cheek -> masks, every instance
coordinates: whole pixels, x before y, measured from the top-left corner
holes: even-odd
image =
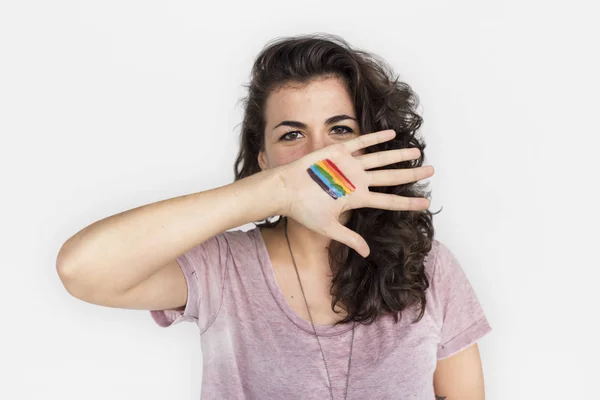
[[[307,153],[299,149],[297,150],[293,150],[289,149],[289,151],[281,152],[273,156],[272,160],[276,167],[277,166],[287,164],[296,160],[302,157]]]
[[[307,151],[303,151],[302,149],[297,149],[293,150],[289,149],[289,151],[282,152],[272,155],[271,160],[273,164],[272,167],[275,167],[281,165],[287,164],[296,160],[302,157],[307,154]],[[352,153],[352,156],[356,157],[357,156],[366,154],[365,149],[360,149]]]

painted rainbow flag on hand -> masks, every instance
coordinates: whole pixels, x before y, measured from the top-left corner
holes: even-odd
[[[324,159],[312,165],[307,171],[311,178],[326,192],[334,199],[344,196],[349,193],[354,191],[356,188],[337,167],[330,159]]]

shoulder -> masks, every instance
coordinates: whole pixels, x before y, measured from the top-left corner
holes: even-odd
[[[254,228],[246,231],[239,229],[234,229],[225,231],[218,234],[210,238],[210,240],[222,241],[226,241],[229,245],[234,245],[253,241],[255,232],[254,233]]]
[[[261,250],[261,241],[260,232],[258,226],[247,230],[236,229],[223,232],[215,236],[214,239],[218,240],[224,244],[226,244],[229,250],[234,254],[242,254],[246,256],[253,254],[258,254]]]
[[[240,251],[238,249],[247,250],[251,241],[251,233],[246,232],[239,230],[229,230],[214,235],[196,246],[180,256],[180,259],[190,258],[193,262],[197,262],[210,260],[213,263],[218,261],[224,263],[230,257],[230,253],[235,253]],[[251,248],[256,246],[251,246]]]
[[[468,279],[458,259],[453,251],[445,243],[438,240],[433,240],[431,249],[425,258],[424,265],[425,271],[430,281],[430,285],[433,291],[439,292],[444,291],[451,290],[451,288],[461,287],[467,284]]]
[[[449,248],[442,242],[433,238],[430,251],[428,252],[423,261],[425,271],[429,278],[433,278],[437,271],[437,267],[440,262],[445,260],[450,252]]]

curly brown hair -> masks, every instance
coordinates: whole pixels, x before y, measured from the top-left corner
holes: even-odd
[[[397,131],[394,139],[365,149],[366,153],[413,147],[420,148],[420,158],[373,169],[414,168],[422,166],[426,143],[415,135],[422,123],[422,117],[415,113],[420,101],[409,85],[398,80],[386,62],[376,55],[353,48],[339,36],[328,34],[310,34],[275,39],[267,44],[256,58],[252,69],[250,82],[246,86],[249,95],[243,99],[244,115],[240,136],[241,144],[234,166],[235,181],[262,171],[256,158],[265,145],[265,127],[264,110],[266,99],[271,92],[289,84],[306,84],[316,78],[339,77],[343,80],[352,97],[361,132],[374,132],[389,129]],[[338,303],[347,311],[347,316],[334,325],[353,321],[370,324],[380,315],[393,314],[396,324],[405,308],[420,304],[420,313],[413,322],[417,322],[423,317],[426,304],[425,292],[429,286],[423,260],[431,249],[434,232],[432,221],[433,213],[428,210],[412,211],[396,211],[371,208],[353,209],[346,226],[361,235],[367,242],[372,252],[365,259],[353,249],[333,239],[328,251],[333,275],[330,291],[333,311]],[[412,182],[402,185],[370,188],[371,191],[409,197],[431,197],[423,183]],[[283,218],[271,222],[271,216],[254,224],[269,228],[277,225]]]

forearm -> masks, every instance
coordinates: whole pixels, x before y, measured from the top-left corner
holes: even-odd
[[[267,170],[227,185],[200,192],[173,198],[146,205],[114,215],[91,224],[73,236],[62,246],[57,259],[57,269],[60,275],[78,282],[109,287],[115,290],[125,290],[146,279],[180,255],[215,235],[241,225],[281,213],[284,201],[279,178],[273,170]]]

